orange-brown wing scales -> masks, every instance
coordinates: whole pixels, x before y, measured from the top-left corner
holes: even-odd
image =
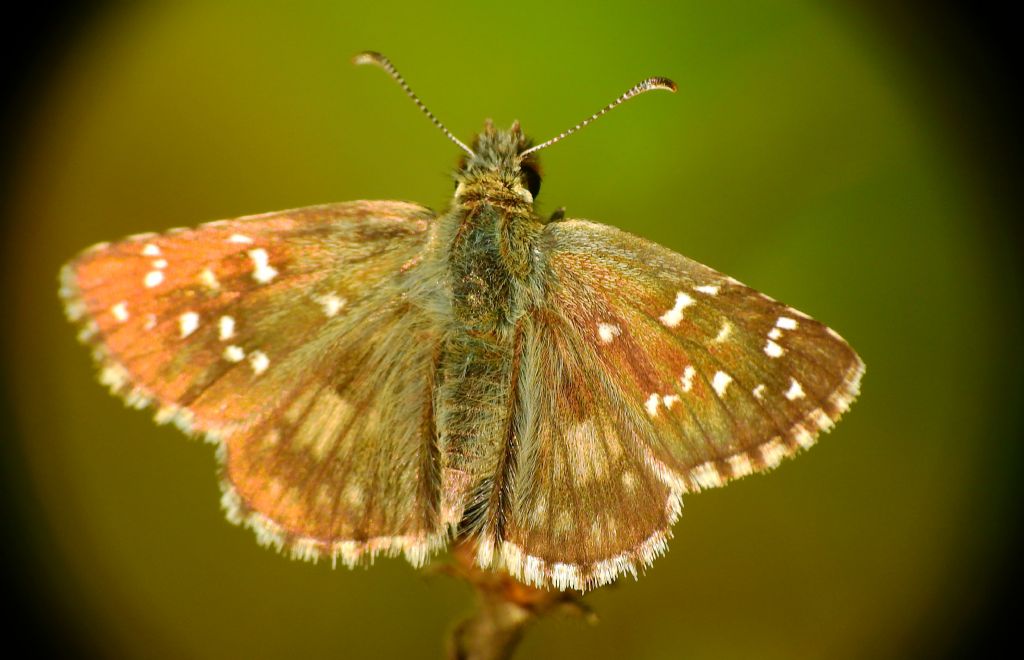
[[[656,434],[650,441],[658,459],[679,476],[686,491],[720,485],[731,478],[773,466],[800,447],[807,447],[848,408],[858,390],[864,363],[838,334],[815,320],[728,277],[659,246],[605,226],[579,221],[551,225],[551,269],[562,283],[552,288],[562,305],[570,298],[592,302],[594,309],[587,315],[578,302],[573,322],[590,328],[592,341],[600,347],[602,362],[623,376],[634,406],[642,404]],[[616,330],[601,337],[600,322],[615,324]],[[600,268],[585,267],[599,262]]]
[[[258,367],[263,344],[273,342],[282,354],[290,353],[324,328],[326,304],[334,300],[347,307],[369,299],[375,287],[389,284],[397,269],[424,243],[429,211],[416,205],[392,202],[357,202],[315,207],[209,223],[196,230],[174,230],[162,235],[139,235],[117,244],[101,244],[86,251],[64,269],[62,287],[68,314],[82,325],[81,337],[94,346],[104,364],[104,379],[135,401],[175,405],[190,401],[214,382],[222,380],[225,397],[237,391],[254,359]],[[189,410],[198,431],[255,413],[217,401],[207,418],[200,406]],[[277,332],[284,320],[289,332]],[[369,259],[378,253],[391,258]],[[339,275],[337,264],[347,265]]]
[[[331,365],[336,377],[326,381],[308,377],[286,397],[280,399],[261,423],[226,444],[225,477],[232,490],[230,508],[239,510],[259,530],[272,530],[273,542],[317,555],[327,554],[351,564],[364,554],[401,549],[414,564],[421,564],[444,540],[438,521],[439,491],[438,460],[431,410],[434,332],[416,323],[417,315],[407,309],[398,309],[359,329],[364,336],[346,355],[346,363]]]
[[[545,235],[545,298],[533,316],[534,346],[527,362],[535,381],[520,390],[530,403],[519,408],[534,412],[522,435],[516,486],[519,496],[505,528],[503,559],[513,572],[530,581],[582,589],[599,585],[649,564],[662,551],[682,493],[721,485],[734,478],[778,465],[784,457],[809,446],[840,417],[857,394],[864,365],[846,342],[824,325],[717,272],[652,243],[602,225],[572,219],[548,225]]]
[[[669,527],[679,514],[679,494],[656,475],[643,442],[640,428],[647,423],[622,405],[624,397],[578,328],[557,315],[538,313],[534,316],[526,350],[530,356],[520,390],[525,412],[519,423],[521,442],[514,487],[516,497],[508,512],[500,550],[500,562],[517,577],[533,584],[551,584],[558,588],[587,589],[607,582],[625,571],[634,574],[664,550]]]
[[[351,563],[366,553],[403,551],[416,563],[442,541],[436,520],[437,496],[430,467],[435,444],[430,423],[430,364],[436,342],[422,311],[404,306],[403,293],[416,280],[418,259],[427,241],[432,212],[417,205],[395,202],[351,202],[215,222],[196,229],[138,236],[89,249],[64,268],[61,287],[68,315],[81,326],[80,338],[93,346],[103,381],[134,406],[155,405],[158,421],[173,421],[188,431],[202,432],[219,444],[224,467],[224,503],[232,518],[255,528],[263,540],[307,558],[327,553]]]

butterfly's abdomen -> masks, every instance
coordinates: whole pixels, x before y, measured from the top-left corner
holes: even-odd
[[[503,471],[500,465],[505,454],[511,414],[510,404],[513,393],[510,385],[516,360],[514,343],[498,342],[464,333],[450,335],[443,345],[435,402],[436,423],[442,460],[443,509],[447,517],[446,523],[452,526],[461,522],[475,526],[474,514],[488,499],[487,494],[494,479]]]

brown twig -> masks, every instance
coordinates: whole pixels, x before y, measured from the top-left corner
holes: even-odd
[[[549,613],[558,612],[585,617],[588,622],[596,624],[596,616],[581,601],[580,593],[540,589],[522,584],[505,573],[482,570],[474,564],[471,544],[463,543],[452,549],[451,562],[440,568],[445,572],[472,585],[477,595],[478,610],[456,625],[449,636],[447,647],[447,657],[452,660],[506,660],[511,658],[528,625]]]

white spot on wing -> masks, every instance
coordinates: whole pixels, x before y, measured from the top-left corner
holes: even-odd
[[[783,334],[781,330],[777,327],[773,327],[768,333],[768,339],[779,339]]]
[[[801,424],[796,424],[791,431],[798,444],[805,449],[812,447],[814,445],[815,439],[813,434]]]
[[[757,385],[752,391],[754,397],[759,400],[763,400],[763,394],[766,386],[762,383]]]
[[[255,374],[256,375],[260,375],[268,368],[270,361],[266,354],[261,351],[253,351],[249,357],[251,366]]]
[[[783,317],[779,317],[775,325],[779,328],[786,330],[792,330],[798,328],[798,322],[794,319],[787,317],[781,316]]]
[[[782,356],[784,352],[781,346],[774,341],[770,339],[768,339],[764,349],[765,354],[772,358],[777,358]]]
[[[219,339],[222,341],[226,341],[234,336],[235,324],[233,317],[225,315],[220,317],[218,324],[219,330]]]
[[[129,315],[126,302],[123,301],[116,304],[111,308],[111,312],[118,322],[125,322],[129,317]]]
[[[681,387],[683,392],[690,392],[692,388],[693,379],[696,374],[696,370],[692,365],[688,365],[684,370],[681,378],[680,379]]]
[[[674,404],[679,402],[682,399],[677,395],[666,395],[662,397],[665,408],[670,410]]]
[[[157,256],[161,255],[161,251],[159,246],[152,243],[148,243],[143,247],[142,254],[146,256]]]
[[[330,318],[337,315],[348,302],[343,298],[332,293],[314,298],[323,308],[325,315]]]
[[[100,382],[115,389],[120,389],[130,379],[124,368],[119,365],[108,365],[101,370],[99,377]]]
[[[607,323],[598,323],[598,333],[601,341],[606,344],[611,342],[613,339],[621,334],[621,330],[618,325]]]
[[[180,334],[182,338],[188,337],[190,335],[199,327],[199,315],[195,312],[190,311],[182,314],[179,318],[179,322]]]
[[[266,283],[272,280],[279,272],[269,265],[269,257],[265,249],[260,248],[248,251],[249,256],[253,262],[254,266],[253,277],[258,283]]]
[[[690,477],[702,488],[720,487],[723,483],[722,478],[713,462],[706,462],[695,467],[690,470]]]
[[[830,417],[820,408],[816,408],[808,414],[808,419],[814,422],[820,430],[827,430],[831,428],[834,423]]]
[[[245,356],[245,352],[240,346],[234,345],[230,345],[224,350],[223,356],[225,360],[236,363],[242,361]]]
[[[763,445],[759,448],[763,462],[770,468],[777,467],[786,455],[786,450],[785,446],[780,439],[776,437]]]
[[[235,234],[231,235],[227,240],[232,243],[243,244],[252,244],[254,240],[249,237],[241,234]]]
[[[152,262],[153,269],[163,269],[167,267],[168,263],[166,259],[157,259]]]
[[[164,281],[164,273],[158,270],[148,272],[144,279],[144,285],[148,288],[156,287]]]
[[[713,377],[712,384],[713,388],[719,397],[724,395],[728,386],[733,380],[728,374],[722,371],[717,371]]]
[[[753,466],[748,455],[745,453],[739,453],[728,458],[728,461],[733,474],[736,477],[746,476],[753,472]]]
[[[786,398],[792,401],[805,397],[805,393],[800,383],[795,378],[791,378],[791,384],[789,389],[785,394]]]
[[[658,409],[660,402],[660,396],[656,393],[652,393],[645,403],[645,406],[650,417],[656,417]]]
[[[694,287],[695,291],[711,296],[716,296],[719,291],[719,287],[716,285],[703,285]]]
[[[209,288],[214,289],[219,288],[220,284],[216,276],[211,269],[207,268],[200,273],[199,278],[200,282]]]
[[[676,293],[676,299],[673,308],[669,309],[660,317],[660,321],[668,327],[676,327],[683,318],[683,310],[687,307],[693,304],[694,301],[692,297],[682,291]]]
[[[732,324],[728,321],[723,321],[722,325],[717,335],[714,340],[716,343],[720,343],[726,340],[730,335],[732,331]]]

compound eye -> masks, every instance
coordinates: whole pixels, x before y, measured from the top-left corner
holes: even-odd
[[[541,184],[541,178],[536,168],[529,164],[523,164],[520,169],[527,188],[534,198],[538,196]]]

